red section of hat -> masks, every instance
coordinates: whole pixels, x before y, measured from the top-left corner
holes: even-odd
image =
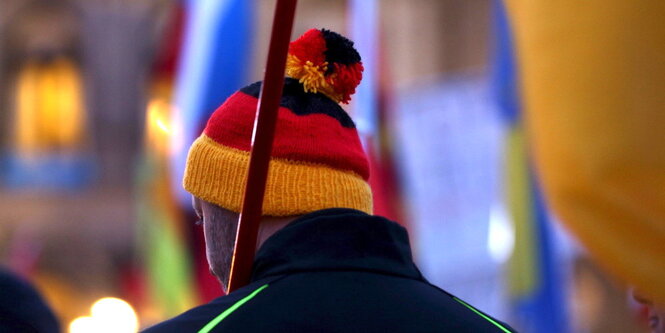
[[[321,31],[314,29],[310,29],[298,39],[290,43],[289,49],[289,53],[295,56],[302,61],[310,61],[315,65],[321,65],[325,60],[326,42]]]
[[[369,176],[369,166],[358,136],[356,129],[343,127],[337,119],[324,114],[297,115],[287,108],[279,107],[278,117],[272,154],[273,157],[326,165],[336,169],[354,171],[366,180]],[[241,92],[237,92],[215,111],[209,120],[204,133],[215,141],[223,145],[245,151],[249,151],[251,147],[251,139],[257,102],[256,98]]]

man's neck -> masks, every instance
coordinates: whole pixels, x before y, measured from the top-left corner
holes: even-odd
[[[301,216],[297,216],[279,217],[263,216],[259,228],[257,239],[257,245],[256,249],[257,251],[266,240],[275,233],[299,217]]]

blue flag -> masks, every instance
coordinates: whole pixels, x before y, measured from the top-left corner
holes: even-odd
[[[551,222],[531,167],[527,152],[527,145],[523,129],[516,65],[509,21],[503,3],[499,0],[495,0],[495,31],[496,45],[493,77],[497,104],[507,124],[506,155],[506,204],[515,227],[515,247],[509,263],[508,272],[509,295],[514,327],[523,332],[570,332],[565,301],[566,285],[562,280],[562,271],[557,262]]]
[[[249,83],[248,80],[252,58],[253,33],[251,23],[254,10],[254,0],[192,0],[187,3],[188,13],[182,62],[179,67],[176,87],[174,125],[175,130],[172,139],[172,174],[174,190],[182,204],[189,204],[190,196],[182,189],[181,182],[189,146],[200,134],[210,114],[234,92]]]

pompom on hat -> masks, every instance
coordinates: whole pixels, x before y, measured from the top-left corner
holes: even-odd
[[[279,108],[262,215],[269,216],[288,216],[304,214],[322,209],[340,207],[372,213],[372,194],[368,184],[369,166],[353,121],[338,103],[348,103],[362,77],[363,68],[359,54],[353,47],[353,42],[332,31],[312,29],[290,44],[283,93]],[[183,183],[186,190],[202,199],[234,212],[240,212],[247,176],[253,127],[261,82],[256,82],[241,89],[228,98],[211,116],[203,132],[190,148]]]
[[[355,89],[362,79],[363,68],[360,56],[353,46],[353,42],[334,32],[323,29],[319,30],[311,29],[295,41],[291,43],[287,57],[287,64],[286,75],[299,80],[303,85],[305,92],[320,92],[335,101],[347,104],[350,100],[350,96],[355,93]]]

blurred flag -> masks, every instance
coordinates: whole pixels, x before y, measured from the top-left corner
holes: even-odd
[[[172,138],[173,157],[171,162],[173,166],[171,170],[174,190],[180,203],[187,206],[191,205],[191,196],[180,186],[189,147],[202,130],[210,114],[230,95],[247,84],[252,62],[251,48],[253,44],[252,17],[255,7],[253,0],[199,0],[187,2],[187,22],[182,59],[178,72],[175,95],[174,134]]]
[[[389,105],[387,74],[387,68],[383,68],[379,13],[379,2],[375,0],[351,0],[349,4],[349,11],[351,38],[355,43],[355,47],[361,55],[364,69],[363,78],[353,99],[353,110],[358,128],[368,155],[370,166],[370,176],[369,183],[372,189],[374,204],[374,213],[406,225],[404,217],[398,176],[394,161],[392,137],[389,128],[390,120],[388,111]]]
[[[514,61],[510,25],[501,0],[495,2],[495,16],[496,46],[494,78],[498,105],[507,123],[507,129],[505,166],[506,178],[505,184],[507,208],[514,224],[515,234],[515,246],[508,265],[509,298],[515,326],[523,332],[570,332],[565,303],[566,286],[562,282],[554,250],[553,237],[550,222],[536,182],[531,171],[521,116],[518,86],[515,73],[516,69]]]
[[[176,201],[172,190],[170,172],[170,137],[173,132],[173,112],[172,101],[175,69],[178,63],[184,15],[181,6],[176,5],[158,51],[149,84],[149,100],[146,112],[144,151],[137,178],[138,225],[139,229],[137,242],[143,255],[145,280],[144,297],[135,297],[145,302],[142,307],[143,316],[150,321],[158,321],[178,314],[198,304],[198,294],[194,281],[191,254],[188,244],[188,228],[184,217]],[[140,292],[135,288],[129,288],[135,292]]]
[[[205,252],[205,244],[202,231],[192,223],[195,218],[191,208],[191,195],[182,188],[182,180],[188,150],[191,144],[201,132],[210,114],[234,92],[249,83],[248,78],[251,72],[253,36],[252,23],[255,7],[254,0],[201,0],[186,2],[186,25],[182,48],[182,59],[177,69],[174,97],[175,106],[172,113],[171,158],[170,162],[171,188],[179,205],[187,213],[190,221],[190,232],[196,272],[196,282],[203,302],[208,301],[221,295],[222,291],[218,281],[210,274]]]
[[[665,304],[665,139],[665,60],[665,1],[590,0],[586,1],[505,0],[514,30],[515,42],[520,68],[526,125],[530,135],[530,144],[545,194],[555,213],[602,267],[656,301]]]

